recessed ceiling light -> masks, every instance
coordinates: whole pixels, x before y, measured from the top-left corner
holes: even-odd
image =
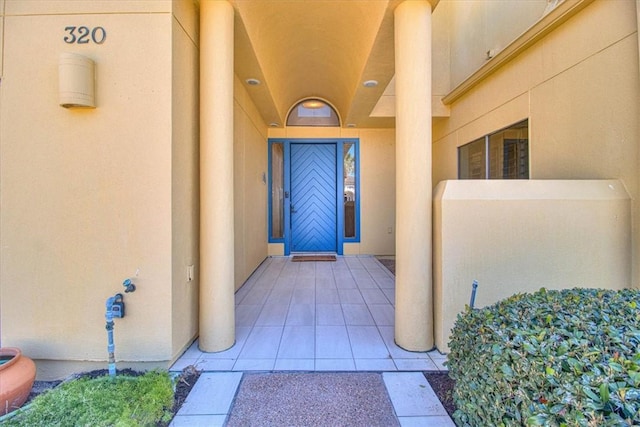
[[[356,124],[352,123],[348,123],[346,126],[349,128],[355,128],[356,126]]]
[[[247,84],[253,86],[259,85],[261,83],[260,80],[254,78],[250,78],[246,80],[246,82]]]
[[[366,87],[370,87],[368,88],[375,87],[378,85],[378,81],[374,80],[368,80],[363,83],[363,85]]]
[[[276,122],[272,122],[268,125],[271,127],[279,127],[280,125],[280,124]]]

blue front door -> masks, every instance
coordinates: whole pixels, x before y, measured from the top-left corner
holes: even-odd
[[[337,248],[337,228],[336,145],[319,143],[315,144],[305,143],[300,144],[292,143],[291,148],[291,185],[290,189],[291,195],[291,250],[295,252],[335,252]]]

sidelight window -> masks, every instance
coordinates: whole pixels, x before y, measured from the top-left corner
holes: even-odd
[[[343,145],[343,184],[344,206],[344,238],[356,238],[356,202],[357,194],[356,179],[357,175],[356,166],[356,147],[354,143],[346,142]]]
[[[269,155],[270,161],[270,178],[271,196],[270,200],[271,212],[270,219],[271,217],[271,239],[280,239],[284,237],[284,144],[280,142],[275,142],[270,144],[270,151]]]

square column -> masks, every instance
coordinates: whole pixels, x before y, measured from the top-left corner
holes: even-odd
[[[235,344],[234,265],[234,212],[233,147],[234,17],[233,6],[227,0],[201,0],[200,5],[200,246],[199,343],[201,350],[209,352],[224,351]]]
[[[401,347],[410,351],[425,351],[433,348],[432,243],[432,125],[431,102],[431,20],[432,6],[427,0],[408,0],[401,3],[394,12],[395,26],[396,120],[396,282],[395,341]]]

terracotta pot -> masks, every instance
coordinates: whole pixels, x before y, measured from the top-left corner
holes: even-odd
[[[29,358],[23,355],[20,349],[10,347],[0,348],[0,360],[9,360],[0,365],[0,416],[17,409],[25,402],[31,391],[36,373],[36,367],[34,362]]]

